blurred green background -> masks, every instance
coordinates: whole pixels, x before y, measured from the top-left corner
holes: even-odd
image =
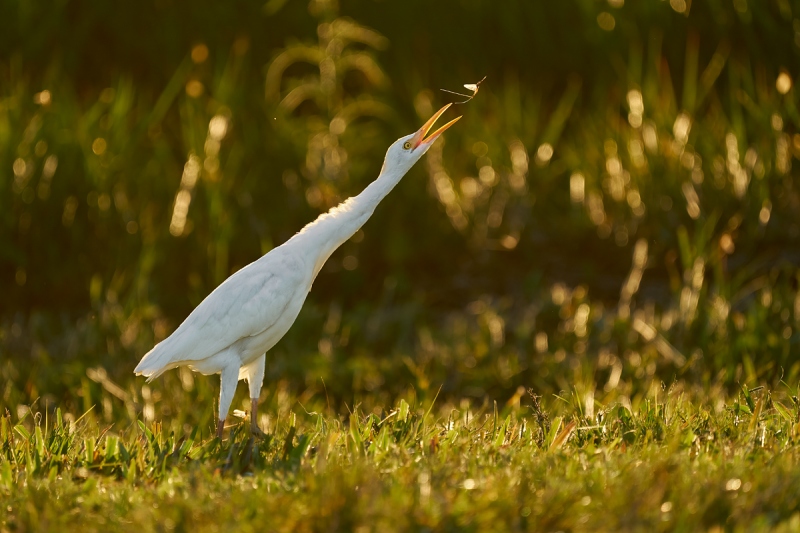
[[[220,282],[377,177],[388,144],[414,131],[453,95],[442,93],[488,76],[475,100],[447,111],[464,115],[380,206],[365,228],[333,255],[317,280],[297,324],[269,354],[264,396],[379,408],[403,394],[475,401],[518,401],[524,387],[542,394],[574,390],[623,401],[644,394],[653,382],[704,389],[800,381],[800,277],[798,61],[800,41],[800,0],[490,2],[486,0],[406,1],[354,0],[106,3],[86,0],[0,2],[0,404],[12,411],[36,401],[77,413],[99,403],[107,420],[120,413],[157,419],[194,404],[210,407],[184,413],[190,422],[209,421],[219,382],[176,370],[147,388],[131,371],[144,353],[170,332]]]

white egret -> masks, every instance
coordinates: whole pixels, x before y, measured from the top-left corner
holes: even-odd
[[[262,435],[257,423],[257,405],[264,377],[266,353],[282,338],[296,319],[315,278],[326,261],[335,250],[358,231],[373,213],[376,207],[441,134],[461,117],[457,117],[426,137],[435,122],[448,108],[449,104],[438,111],[417,132],[399,139],[388,148],[380,175],[360,193],[320,216],[285,243],[230,276],[202,301],[173,333],[146,354],[134,370],[135,374],[146,376],[149,382],[170,369],[183,366],[204,374],[221,374],[221,385],[217,434],[220,438],[238,380],[248,380],[251,402],[251,431]]]

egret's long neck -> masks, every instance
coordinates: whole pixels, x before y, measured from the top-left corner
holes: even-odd
[[[314,277],[318,273],[325,262],[338,247],[355,234],[370,217],[379,203],[396,185],[407,172],[403,169],[388,169],[386,164],[377,179],[365,188],[359,195],[350,198],[326,213],[319,216],[316,220],[305,227],[287,243],[298,246],[305,253],[311,254],[314,258]]]

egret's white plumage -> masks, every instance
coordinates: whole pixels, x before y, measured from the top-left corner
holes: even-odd
[[[221,373],[218,432],[220,436],[239,379],[248,380],[252,405],[252,430],[260,434],[256,421],[256,406],[263,380],[266,354],[286,333],[295,320],[316,276],[330,255],[367,221],[380,201],[385,197],[439,136],[460,117],[449,122],[426,138],[428,131],[449,105],[437,112],[420,130],[393,143],[388,150],[380,176],[357,196],[351,198],[316,219],[288,241],[232,275],[207,296],[169,337],[158,344],[144,356],[135,369],[135,374],[147,376],[149,382],[171,368],[185,366],[204,374]]]

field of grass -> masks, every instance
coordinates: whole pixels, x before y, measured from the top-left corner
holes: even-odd
[[[251,439],[245,422],[234,424],[223,442],[209,436],[211,426],[184,433],[175,420],[149,424],[125,417],[106,426],[91,411],[77,420],[65,418],[59,409],[51,419],[29,414],[16,424],[9,415],[1,419],[0,522],[4,531],[58,530],[111,531],[157,530],[170,531],[587,531],[666,531],[707,529],[711,531],[795,531],[800,527],[799,408],[796,390],[745,390],[729,398],[717,393],[712,401],[680,388],[664,388],[654,383],[650,394],[629,406],[604,397],[572,395],[545,400],[521,391],[506,405],[441,404],[411,405],[403,399],[391,409],[366,413],[357,405],[347,417],[328,414],[324,403],[312,402],[319,411],[282,409],[280,400],[268,404],[268,439]]]
[[[112,9],[89,3],[6,3],[0,6],[0,532],[50,530],[506,531],[800,531],[800,174],[799,5],[796,0],[511,2],[501,11],[493,1],[427,2],[235,0],[192,8],[160,0]],[[387,145],[416,129],[450,97],[437,88],[454,89],[488,76],[475,100],[447,111],[464,115],[408,174],[355,237],[334,254],[320,273],[296,324],[270,353],[259,412],[266,439],[250,439],[245,386],[238,390],[224,441],[212,439],[219,379],[175,369],[149,385],[131,375],[136,363],[224,279],[375,178]]]

